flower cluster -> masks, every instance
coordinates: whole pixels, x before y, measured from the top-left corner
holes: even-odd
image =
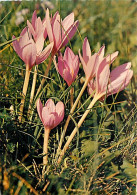
[[[133,73],[131,69],[131,63],[129,62],[121,65],[110,72],[110,66],[117,57],[118,55],[118,51],[108,55],[105,58],[105,45],[102,46],[97,53],[92,54],[89,43],[87,37],[84,40],[82,50],[82,56],[79,49],[78,55],[75,55],[72,50],[68,46],[65,50],[64,54],[61,53],[60,49],[64,47],[69,42],[76,32],[78,27],[79,23],[78,21],[74,21],[74,13],[69,14],[63,21],[61,18],[59,12],[56,12],[55,15],[50,17],[49,10],[47,9],[45,18],[42,21],[40,17],[37,17],[36,11],[34,11],[31,22],[27,21],[27,27],[25,27],[21,33],[19,38],[13,37],[13,47],[18,55],[24,62],[28,68],[26,71],[30,71],[32,67],[41,63],[47,59],[51,53],[51,59],[44,75],[47,76],[52,61],[56,64],[56,68],[60,75],[66,82],[69,87],[70,87],[76,78],[78,74],[79,68],[79,58],[83,68],[86,77],[85,82],[75,102],[72,106],[70,111],[71,115],[74,111],[86,87],[88,87],[89,94],[94,94],[93,99],[90,104],[88,108],[85,112],[81,118],[78,123],[78,127],[80,127],[85,119],[90,110],[96,102],[97,100],[102,99],[110,95],[117,93],[125,88],[129,83],[132,77]],[[47,101],[44,108],[39,98],[37,101],[37,110],[40,118],[44,126],[46,132],[44,139],[48,139],[49,134],[50,130],[56,127],[63,120],[64,116],[64,106],[63,102],[58,102],[55,107],[54,102],[50,99]],[[77,131],[77,128],[75,128],[69,138],[64,147],[60,156],[59,162]],[[47,154],[47,141],[44,141],[44,148],[43,152]],[[23,92],[25,96],[27,89],[24,87],[29,85],[25,83],[27,79],[25,79]],[[66,131],[70,118],[69,116],[68,117],[64,129]],[[63,133],[59,146],[61,149],[62,141],[63,137],[65,133]],[[49,44],[44,48],[45,39]],[[45,164],[48,162],[45,156],[43,162]],[[42,81],[41,86],[44,85],[45,77]],[[57,56],[57,62],[55,62],[55,56]],[[22,107],[19,111],[23,112]],[[24,100],[20,103],[24,104]],[[28,78],[30,76],[25,76]],[[72,90],[71,95],[72,97]]]

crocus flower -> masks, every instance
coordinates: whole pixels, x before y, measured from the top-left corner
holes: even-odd
[[[98,53],[93,54],[95,55],[91,55],[91,51],[89,43],[87,37],[84,39],[83,45],[83,49],[82,47],[83,53],[83,57],[81,54],[79,49],[79,55],[81,62],[82,63],[86,78],[86,79],[90,79],[89,80],[93,78],[95,75],[95,73],[98,67],[98,65],[103,58],[104,56],[104,52],[105,46],[102,46],[98,52]]]
[[[13,43],[13,47],[16,52],[19,56],[24,62],[27,65],[29,65],[29,69],[31,69],[34,65],[42,63],[43,61],[47,59],[47,58],[51,52],[53,47],[53,43],[50,43],[43,51],[44,40],[43,38],[39,38],[36,43],[32,38],[31,34],[27,28],[26,26],[21,33],[20,36],[19,40],[14,40]],[[17,37],[13,36],[13,40],[14,39]]]
[[[69,14],[62,22],[62,18],[61,20],[59,13],[57,11],[55,14],[50,20],[49,11],[47,8],[46,15],[46,24],[47,32],[50,42],[53,42],[54,40],[53,54],[54,54],[60,49],[68,43],[69,41],[74,35],[77,30],[79,22],[77,21],[74,22],[74,13]]]
[[[30,32],[32,34],[35,41],[36,43],[39,38],[41,39],[43,39],[41,38],[46,39],[47,35],[46,24],[46,20],[41,21],[41,19],[39,16],[37,19],[36,9],[33,13],[32,18],[32,23],[29,22],[29,20],[27,20],[27,24]]]
[[[41,99],[38,99],[37,104],[37,110],[40,118],[45,128],[46,129],[50,129],[50,130],[54,128],[63,120],[64,116],[64,104],[62,102],[58,102],[55,107],[54,101],[53,103],[52,99],[48,99],[44,107],[43,106],[40,100]]]
[[[75,79],[78,73],[79,69],[79,62],[78,55],[75,55],[72,50],[68,47],[67,47],[64,54],[64,58],[61,54],[58,58],[58,62],[57,69],[60,74],[67,83],[69,87]]]
[[[52,99],[48,99],[44,107],[43,106],[39,98],[37,101],[37,110],[40,118],[44,126],[45,131],[44,132],[44,136],[43,153],[47,155],[45,156],[43,156],[43,164],[46,165],[48,161],[48,154],[47,156],[48,150],[48,142],[49,136],[51,129],[55,128],[63,119],[64,117],[64,104],[62,102],[58,102],[55,107],[54,101],[53,103]]]
[[[95,96],[99,97],[100,98],[104,98],[106,94],[108,96],[120,92],[118,91],[122,91],[129,83],[133,75],[133,71],[129,68],[131,68],[131,63],[129,62],[127,63],[126,63],[117,67],[110,73],[110,70],[109,65],[105,65],[105,67],[103,63],[101,63],[96,74],[96,78],[93,82],[93,80],[91,80],[88,86],[88,90],[90,95],[92,92],[92,91],[96,90]]]

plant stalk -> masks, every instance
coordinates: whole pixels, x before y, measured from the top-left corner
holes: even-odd
[[[45,72],[44,77],[41,82],[41,84],[40,84],[36,94],[36,98],[37,96],[38,95],[46,80],[45,76],[46,77],[47,77],[50,69],[53,57],[51,56],[50,60],[49,61],[48,66]]]
[[[63,131],[61,135],[60,141],[58,147],[56,155],[56,159],[57,158],[60,152],[62,146],[62,142],[63,144],[65,134],[70,120],[72,118],[69,116],[72,115],[80,99],[82,95],[85,90],[85,88],[86,88],[89,81],[89,79],[86,79],[86,80],[77,98],[70,111],[70,115],[69,114],[65,124]]]
[[[25,99],[26,95],[29,82],[30,72],[29,65],[26,65],[26,71],[24,83],[23,88],[23,96],[21,100],[20,110],[20,114],[18,118],[19,120],[20,123],[22,119],[23,112],[25,101]]]
[[[35,96],[35,103],[34,108],[36,108],[37,101],[38,97],[38,95],[46,80],[45,76],[46,78],[48,74],[51,66],[52,61],[54,56],[52,55],[49,61],[49,63],[44,75],[44,77],[41,82],[41,84],[40,84]],[[32,110],[31,116],[30,117],[30,121],[32,121],[32,119],[34,111]],[[40,98],[40,97],[39,96],[39,98]]]
[[[80,129],[80,127],[84,121],[91,109],[94,105],[96,102],[100,97],[99,95],[95,95],[93,99],[85,112],[81,118],[78,123],[78,126],[74,128],[74,129],[70,136],[69,137],[69,138],[66,143],[62,151],[61,152],[60,156],[58,160],[58,163],[60,163],[62,159],[62,158],[64,155],[69,145],[74,137],[78,130],[79,127]]]
[[[73,86],[70,90],[70,105],[72,109],[73,105],[73,101],[74,99],[73,92],[74,94],[74,90]]]
[[[45,127],[44,130],[44,140],[43,149],[43,153],[45,156],[43,156],[43,165],[47,165],[48,161],[48,142],[50,131],[50,129]],[[45,155],[45,154],[46,154],[47,155]]]
[[[30,101],[28,111],[28,117],[31,111],[32,105],[32,104],[34,96],[36,84],[37,74],[38,65],[36,65],[35,68],[33,77],[33,81],[31,90]]]

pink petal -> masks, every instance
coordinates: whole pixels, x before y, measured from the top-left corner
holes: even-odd
[[[32,25],[35,30],[35,22],[37,18],[37,16],[36,9],[33,13],[32,18]]]
[[[43,25],[40,17],[38,17],[35,23],[35,27],[36,37],[35,41],[37,41],[37,40],[41,35],[42,34],[43,36],[44,30],[44,26]]]
[[[83,46],[83,58],[86,64],[87,64],[88,61],[91,56],[91,51],[89,43],[87,37],[84,39]]]
[[[35,44],[33,40],[31,39],[28,43],[28,44],[23,47],[22,50],[22,60],[26,63],[24,64],[28,64],[30,68],[30,70],[35,63],[36,59],[36,53],[37,53]]]
[[[105,45],[104,45],[99,49],[98,54],[98,63],[99,63],[103,60],[104,56],[105,49]]]
[[[46,15],[45,17],[42,21],[43,26],[46,27]]]
[[[52,99],[48,99],[45,105],[46,109],[47,108],[49,113],[54,112],[55,112],[55,105]]]
[[[69,65],[71,63],[72,64],[73,59],[74,61],[75,55],[72,50],[68,47],[67,47],[64,54],[64,59]]]
[[[64,60],[69,68],[70,73],[72,76],[73,78],[74,74],[74,70],[75,71],[74,67],[75,61],[74,63],[75,55],[72,50],[68,47],[67,47],[64,54]],[[75,81],[75,78],[74,79]]]
[[[86,72],[85,75],[86,73],[86,78],[92,79],[95,75],[96,71],[97,63],[98,54],[96,52],[95,54],[89,57],[89,60],[86,67]]]
[[[76,32],[78,27],[79,23],[77,20],[67,31],[64,36],[63,36],[60,44],[57,49],[58,50],[63,47],[69,42]]]
[[[105,47],[105,45],[104,45],[99,49],[98,54],[103,58],[104,57]]]
[[[25,27],[22,31],[20,35],[21,37],[26,35],[27,29],[27,27]],[[28,36],[27,37],[28,39]],[[28,41],[28,40],[27,39],[27,41]]]
[[[106,60],[104,60],[105,58],[104,58],[105,46],[103,46],[99,49],[99,51],[98,50],[97,57],[96,57],[95,66],[94,66],[93,74],[95,76],[95,74],[98,69],[98,66],[100,65],[101,62],[104,62],[104,66],[105,66],[105,64],[108,64],[106,63]],[[104,60],[104,61],[103,60]]]
[[[35,40],[36,37],[36,34],[34,29],[31,23],[27,20],[27,24],[30,32],[33,36]]]
[[[129,63],[126,63],[117,67],[113,70],[111,72],[110,76],[111,82],[121,75],[123,72],[131,68],[131,62],[127,62]]]
[[[102,95],[106,93],[108,82],[110,73],[109,66],[110,65],[100,66],[103,64],[101,64],[98,69],[96,76],[96,94],[102,94]]]
[[[73,62],[73,67],[74,71],[73,82],[75,80],[77,75],[78,75],[79,67],[79,60],[78,55],[76,55]]]
[[[55,47],[57,48],[61,41],[61,26],[60,15],[57,15],[56,19],[52,27],[53,31],[54,43]]]
[[[56,105],[56,111],[58,115],[58,120],[57,124],[58,124],[63,120],[64,116],[64,104],[62,102],[58,102]]]
[[[67,83],[69,87],[72,83],[73,81],[72,75],[69,73],[71,72],[66,69],[63,70],[63,75],[62,76],[63,78]]]
[[[96,88],[96,85],[95,87],[96,83],[94,79],[90,80],[90,82],[88,84],[88,92],[90,96],[95,90]]]
[[[69,87],[72,83],[72,75],[70,73],[70,69],[66,61],[63,60],[61,56],[59,56],[58,59],[58,70],[63,79],[64,79],[67,83]]]
[[[14,41],[13,42],[13,47],[15,51],[19,56],[21,59],[22,57],[22,51],[20,47],[19,42],[20,41],[16,40]],[[13,35],[12,39],[13,39],[17,38]]]
[[[36,64],[39,64],[46,60],[50,54],[52,50],[54,42],[53,44],[53,42],[49,44],[40,54],[36,56]]]
[[[46,17],[42,22],[44,30],[43,36],[44,34],[44,39],[46,39],[47,35],[47,30]]]
[[[45,28],[44,32],[43,36],[44,34],[44,39],[48,38],[47,37],[47,29]]]
[[[100,71],[102,68],[102,71],[104,67],[111,64],[116,58],[118,54],[118,52],[114,52],[116,53],[110,54],[106,57],[104,59],[103,57],[101,61],[97,66],[98,69],[100,66]],[[97,70],[96,69],[96,71],[97,71]]]
[[[70,72],[70,69],[66,61],[65,62],[62,56],[62,53],[58,58],[58,70],[61,76],[63,77],[63,72],[66,68],[68,72],[69,70]]]
[[[52,129],[56,127],[60,122],[59,123],[59,118],[57,113],[51,113],[53,114],[55,119],[54,120],[54,126],[53,124]]]
[[[58,10],[54,15],[53,18],[51,16],[51,26],[53,26],[55,21],[59,14]]]
[[[47,110],[45,106],[42,111],[43,124],[45,128],[46,127],[50,129],[53,129],[55,125],[56,120],[55,122],[56,119],[54,114],[49,114],[48,115]]]
[[[126,88],[130,81],[133,75],[133,71],[132,70],[128,70],[124,72],[120,77],[121,78],[116,79],[116,80],[109,84],[108,89],[108,95],[114,94],[115,93],[119,93],[117,92],[121,91]]]
[[[27,28],[26,26],[22,31],[20,35],[19,44],[22,49],[25,45],[27,45],[29,41],[31,38],[31,36],[28,29]]]
[[[47,35],[47,29],[46,18],[46,16],[42,22],[44,29],[44,33],[43,36],[44,34],[44,39],[46,39]]]
[[[29,28],[30,32],[33,36],[35,41],[37,41],[37,40],[41,35],[44,31],[44,26],[43,25],[40,17],[37,18],[36,11],[33,13],[32,20],[32,24],[28,21],[27,20],[27,24]]]
[[[53,42],[54,41],[52,29],[50,21],[49,13],[49,9],[47,9],[46,14],[46,22],[47,28],[47,32],[49,39],[50,42]]]
[[[42,113],[43,106],[40,99],[38,99],[37,102],[37,110],[40,118],[43,124]]]
[[[39,55],[41,52],[43,48],[44,44],[44,37],[42,33],[41,36],[40,35],[36,42],[37,55]]]
[[[116,58],[117,57],[119,52],[117,51],[113,53],[108,55],[105,59],[106,60],[106,64],[110,64],[109,65],[113,63],[113,62]]]
[[[122,65],[121,65],[113,70],[110,75],[110,84],[108,86],[108,95],[115,94],[113,93],[118,93],[118,92],[123,90],[129,83],[133,75],[133,71],[131,69],[130,71],[131,64],[130,62]]]
[[[62,33],[65,34],[65,33],[69,28],[72,24],[73,26],[74,20],[74,13],[69,14],[67,17],[66,16],[62,22]]]

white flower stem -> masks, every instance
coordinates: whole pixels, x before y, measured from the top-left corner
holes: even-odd
[[[43,165],[47,165],[48,162],[48,139],[49,139],[50,129],[49,128],[46,128],[46,127],[44,128],[44,144],[43,144],[43,155],[45,155],[45,156],[43,157]],[[46,155],[45,154],[46,154]]]
[[[74,90],[73,86],[70,90],[70,105],[72,109],[73,105],[73,101],[74,99],[73,92],[74,94]]]
[[[30,101],[28,109],[28,117],[31,111],[32,105],[32,104],[34,96],[36,84],[37,74],[38,65],[36,65],[35,68],[33,77],[33,81],[31,90]]]
[[[29,66],[30,65],[26,65],[26,71],[24,83],[23,88],[23,96],[21,100],[20,111],[18,119],[19,119],[19,122],[21,122],[22,118],[23,112],[25,101],[25,99],[26,95],[29,82],[30,73]]]

